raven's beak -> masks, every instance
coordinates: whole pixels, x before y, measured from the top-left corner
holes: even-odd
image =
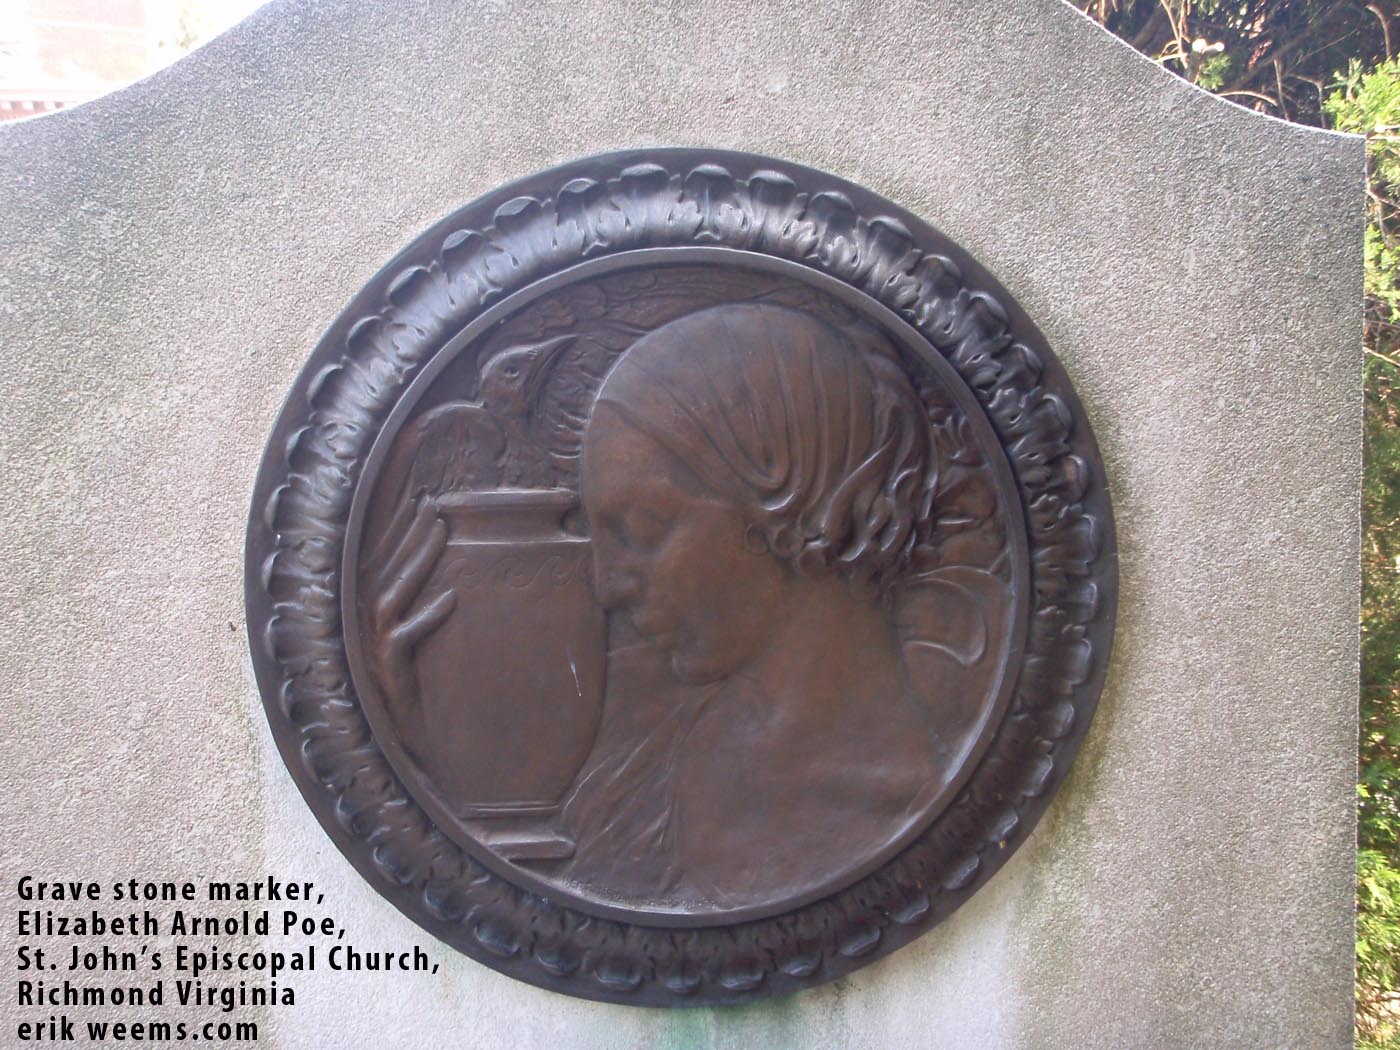
[[[577,341],[577,336],[571,334],[553,338],[536,345],[525,386],[526,402],[531,403],[551,373],[554,365],[565,350]]]

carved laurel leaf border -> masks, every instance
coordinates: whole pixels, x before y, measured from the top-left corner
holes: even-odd
[[[1112,520],[1098,452],[1068,380],[1034,328],[976,261],[919,220],[861,188],[813,170],[747,154],[655,149],[591,158],[523,180],[465,207],[421,236],[359,293],[321,341],[283,409],[261,466],[250,520],[246,585],[252,656],[274,737],[301,791],[331,837],[367,880],[421,926],[475,959],[533,984],[592,999],[654,1005],[734,1003],[830,981],[907,942],[949,914],[995,871],[1038,819],[1081,742],[1102,685],[1117,593]],[[882,868],[842,892],[782,915],[726,927],[675,929],[631,925],[574,911],[514,886],[477,863],[439,830],[405,790],[376,744],[351,683],[340,622],[340,574],[347,517],[361,465],[393,405],[420,368],[480,311],[527,284],[586,259],[642,247],[724,246],[778,256],[830,274],[890,307],[925,336],[974,390],[1010,460],[1025,510],[1031,563],[1031,618],[1024,660],[1009,708],[971,780],[926,832]]]

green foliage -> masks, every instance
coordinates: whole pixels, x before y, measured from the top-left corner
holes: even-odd
[[[1394,858],[1375,850],[1363,849],[1358,852],[1358,911],[1356,949],[1357,959],[1357,1047],[1391,1050],[1400,1045],[1400,1014],[1396,1014],[1394,991],[1400,984],[1400,871],[1394,866]]]
[[[1363,523],[1362,677],[1358,840],[1361,849],[1374,849],[1395,860],[1400,836],[1400,370],[1380,360],[1367,376],[1365,415],[1368,467],[1363,486]]]
[[[1388,336],[1386,342],[1392,351],[1395,347],[1394,327],[1400,320],[1400,253],[1393,238],[1386,238],[1374,223],[1367,228],[1365,239],[1365,290],[1371,307],[1375,310],[1377,323],[1384,323],[1386,330],[1377,337]]]
[[[1368,224],[1365,236],[1365,474],[1363,484],[1362,696],[1359,747],[1356,970],[1357,1050],[1400,1050],[1400,61],[1391,56],[1400,44],[1400,12],[1394,0],[1076,0],[1086,14],[1183,77],[1253,109],[1291,120],[1364,135],[1367,141]]]
[[[1074,0],[1079,9],[1150,57],[1194,83],[1247,106],[1289,120],[1315,125],[1322,124],[1321,107],[1328,87],[1353,59],[1369,70],[1389,55],[1388,33],[1400,40],[1400,14],[1393,0]]]
[[[1366,322],[1365,418],[1366,470],[1363,485],[1362,685],[1358,799],[1357,1046],[1394,1050],[1400,1046],[1400,358],[1400,197],[1400,62],[1391,59],[1366,72],[1353,62],[1323,108],[1337,128],[1367,136],[1369,197],[1365,260]]]
[[[1395,301],[1368,297],[1368,359],[1365,390],[1366,471],[1363,487],[1362,685],[1358,801],[1357,1046],[1400,1050],[1400,676],[1400,369],[1379,355],[1378,344],[1394,350]],[[1368,283],[1377,278],[1373,253],[1368,252]],[[1383,313],[1390,321],[1373,320]]]
[[[1221,90],[1228,81],[1234,64],[1230,56],[1223,54],[1218,54],[1205,59],[1200,63],[1196,71],[1196,83],[1205,89],[1214,91]]]
[[[1365,244],[1365,276],[1368,364],[1368,378],[1395,366],[1395,352],[1400,346],[1400,60],[1390,59],[1367,71],[1354,60],[1337,87],[1324,103],[1324,112],[1336,129],[1366,135],[1369,186],[1368,223]]]
[[[1392,58],[1368,70],[1354,59],[1322,107],[1335,128],[1367,136],[1368,222],[1365,239],[1365,419],[1366,467],[1363,485],[1362,683],[1358,799],[1357,1040],[1362,1050],[1400,1049],[1400,358],[1400,177],[1400,62]]]

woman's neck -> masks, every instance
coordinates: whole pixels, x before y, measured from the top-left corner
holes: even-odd
[[[808,732],[824,725],[835,730],[855,719],[878,717],[889,705],[908,705],[909,690],[898,640],[889,616],[877,601],[857,598],[843,578],[831,577],[798,581],[783,604],[772,641],[741,676],[758,687],[769,702],[770,717],[777,723],[799,721]]]

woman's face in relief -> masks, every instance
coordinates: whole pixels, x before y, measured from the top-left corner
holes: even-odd
[[[773,632],[789,574],[771,555],[754,553],[745,547],[746,522],[735,506],[715,495],[676,457],[629,423],[610,403],[598,403],[585,435],[581,483],[582,500],[591,527],[595,589],[603,607],[622,609],[642,635],[670,655],[672,671],[683,683],[698,684],[728,677],[746,666],[763,648]]]

